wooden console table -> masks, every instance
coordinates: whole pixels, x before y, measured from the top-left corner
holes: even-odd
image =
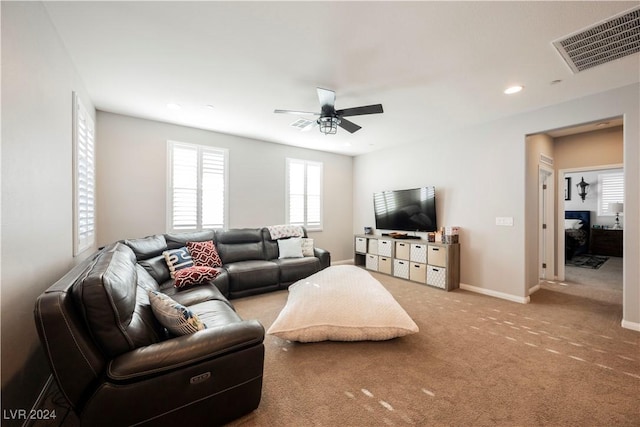
[[[590,251],[592,254],[621,257],[623,256],[623,229],[610,229],[592,228],[590,236]]]

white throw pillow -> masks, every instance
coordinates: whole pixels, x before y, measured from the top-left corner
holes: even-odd
[[[303,257],[302,250],[302,243],[301,238],[290,238],[284,239],[277,240],[278,244],[279,252],[279,259],[290,258],[299,258]]]
[[[286,305],[266,333],[288,340],[303,342],[313,342],[329,340],[340,341],[386,340],[418,332],[418,327],[415,323],[382,284],[366,271],[356,266],[342,265],[329,267],[295,283],[289,287],[289,295]]]
[[[315,255],[314,252],[314,240],[310,238],[302,238],[302,250],[303,256],[307,257],[311,257]]]
[[[583,224],[582,220],[578,219],[565,219],[565,229],[579,229],[581,228]]]
[[[149,290],[148,294],[153,313],[160,324],[176,335],[186,335],[194,333],[200,330],[206,329],[206,325],[200,320],[198,316],[186,307],[164,294],[153,290]]]

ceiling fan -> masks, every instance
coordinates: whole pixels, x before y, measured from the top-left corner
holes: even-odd
[[[352,134],[362,128],[361,126],[343,118],[352,116],[372,114],[383,113],[383,108],[381,104],[372,105],[336,110],[335,107],[335,92],[331,90],[321,88],[317,88],[317,92],[321,107],[321,113],[311,112],[275,109],[273,113],[280,113],[300,115],[314,115],[320,117],[315,121],[310,123],[305,130],[311,127],[319,126],[320,132],[327,134],[336,134],[338,125]]]

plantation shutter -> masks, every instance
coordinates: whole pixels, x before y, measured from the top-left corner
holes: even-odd
[[[174,142],[170,141],[169,145],[170,167],[170,186],[169,190],[170,210],[169,214],[170,220],[169,229],[177,231],[223,228],[225,224],[226,188],[226,165],[227,151],[223,149]]]
[[[291,225],[298,225],[303,226],[310,230],[317,230],[322,228],[322,163],[293,159],[287,159],[287,223]]]
[[[623,202],[624,198],[624,177],[622,172],[616,172],[618,173],[599,174],[599,181],[600,195],[599,200],[599,215],[615,215],[615,213],[610,210],[610,203]]]
[[[74,122],[73,131],[74,165],[74,255],[78,255],[85,250],[91,248],[95,243],[95,126],[91,117],[75,92],[73,96],[74,102]]]

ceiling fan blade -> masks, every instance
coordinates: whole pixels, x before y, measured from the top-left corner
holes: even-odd
[[[296,115],[320,115],[320,113],[312,112],[297,111],[291,110],[285,110],[277,109],[273,111],[275,112],[273,113],[295,114]]]
[[[341,119],[339,126],[344,129],[351,133],[353,133],[362,128],[358,125],[350,121],[345,119]]]
[[[381,104],[376,104],[374,105],[364,106],[344,109],[335,111],[337,115],[343,117],[362,115],[372,114],[383,113],[383,108]]]
[[[330,106],[333,110],[335,103],[335,92],[331,90],[320,88],[318,86],[317,91],[318,96],[320,103],[320,104],[323,108],[326,105]]]

